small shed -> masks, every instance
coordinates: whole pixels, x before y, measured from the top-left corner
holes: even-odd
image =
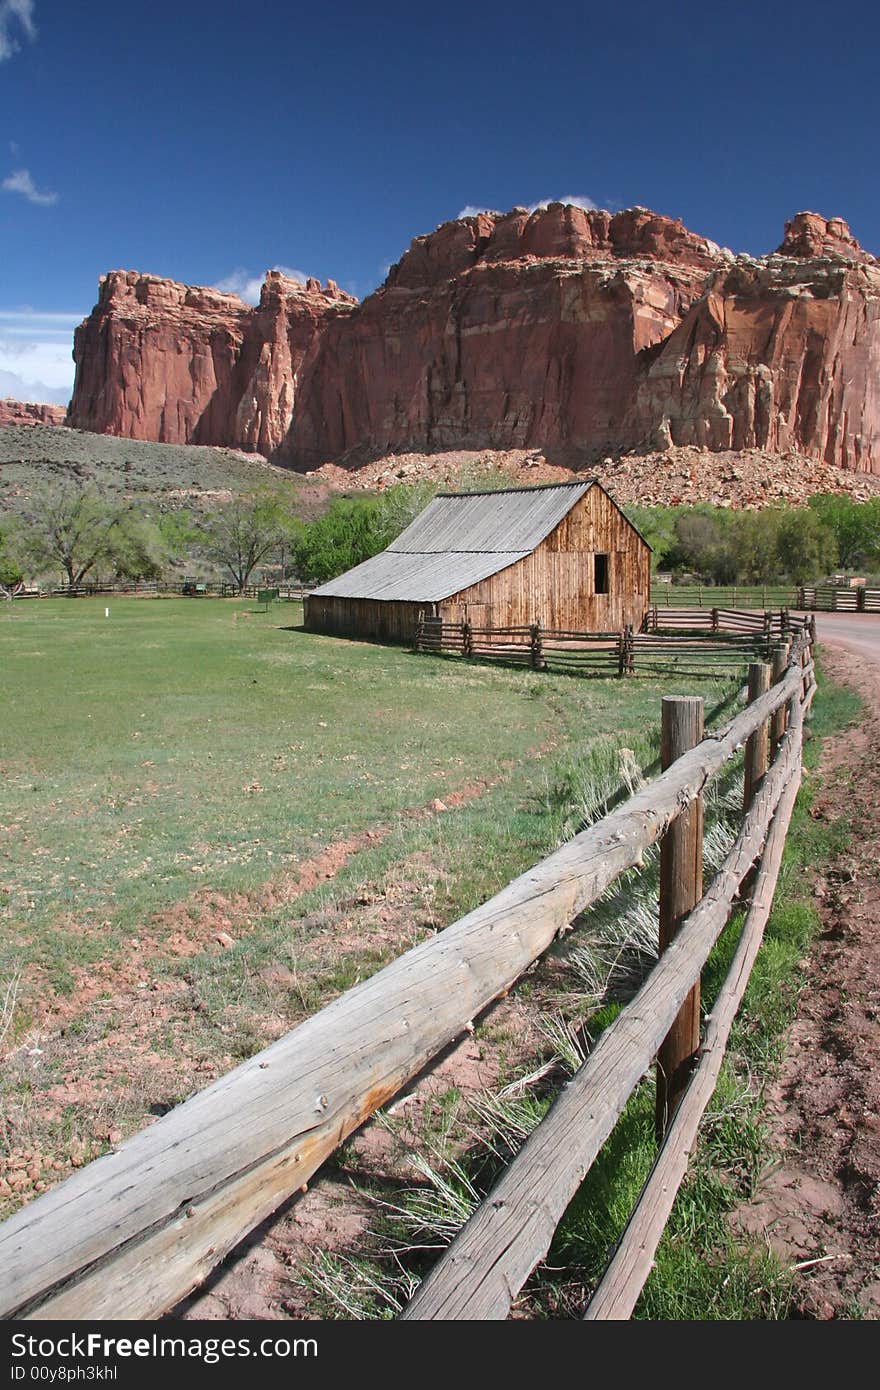
[[[650,546],[595,478],[569,483],[481,492],[439,494],[386,550],[314,590],[305,600],[305,625],[309,630],[386,641],[413,641],[420,617],[438,617],[448,622],[469,621],[477,629],[541,623],[544,628],[617,632],[627,623],[639,628],[650,598]]]

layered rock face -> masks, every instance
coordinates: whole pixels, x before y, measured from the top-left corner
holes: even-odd
[[[519,208],[505,215],[483,214],[443,225],[430,236],[417,238],[385,282],[346,322],[328,325],[306,389],[302,392],[284,454],[299,466],[337,457],[356,446],[382,451],[406,448],[572,446],[591,449],[619,446],[640,370],[640,353],[668,337],[698,296],[723,255],[714,244],[688,232],[682,224],[638,208],[614,215],[560,204],[532,213]]]
[[[76,380],[67,423],[73,427],[132,438],[171,443],[223,444],[269,455],[281,444],[290,426],[300,374],[313,355],[328,316],[349,313],[356,301],[330,281],[324,288],[314,279],[303,285],[276,272],[268,272],[256,309],[234,295],[128,271],[115,271],[102,278],[97,306],[75,333]]]
[[[40,403],[24,402],[9,398],[2,398],[0,402],[0,426],[30,424],[64,425],[66,410],[63,406]]]
[[[580,465],[606,453],[695,445],[701,448],[793,450],[837,466],[880,474],[880,264],[861,249],[844,221],[802,212],[789,223],[780,249],[767,257],[735,256],[671,220],[638,207],[614,215],[553,203],[537,212],[485,213],[451,222],[414,241],[381,288],[359,306],[332,283],[302,285],[270,272],[256,310],[234,297],[123,271],[105,277],[98,306],[76,334],[77,379],[68,423],[88,429],[159,441],[213,443],[259,451],[296,468],[398,451],[477,448],[561,450]]]
[[[880,473],[880,264],[857,245],[844,222],[802,213],[787,225],[784,241],[776,253],[759,260],[743,256],[714,275],[705,293],[654,355],[639,383],[627,426],[631,437],[660,448],[690,444],[718,450],[758,447],[775,451],[795,450],[843,468]]]

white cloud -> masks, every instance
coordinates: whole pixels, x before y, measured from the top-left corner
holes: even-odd
[[[0,398],[8,397],[21,401],[47,404],[68,405],[72,392],[72,377],[70,388],[54,388],[39,380],[34,381],[12,372],[0,368]]]
[[[13,396],[18,399],[64,404],[70,399],[74,375],[74,365],[72,360],[73,328],[84,316],[79,314],[0,309],[0,394]]]
[[[551,203],[561,203],[565,205],[577,207],[588,211],[598,210],[599,206],[595,201],[584,195],[567,195],[560,197],[542,199],[533,204],[528,206],[528,211],[533,213],[538,210],[544,209]]]
[[[246,302],[253,304],[258,303],[265,274],[257,277],[244,268],[237,268],[212,286],[224,293],[236,294]],[[269,268],[278,271],[287,277],[304,284],[309,277],[300,270],[282,265],[276,265]]]
[[[3,180],[2,187],[4,191],[21,194],[27,201],[42,206],[50,206],[58,202],[59,194],[50,191],[38,189],[29,170],[21,169],[15,171]]]
[[[34,20],[35,0],[0,0],[0,62],[7,60],[20,50],[22,37],[31,43],[37,38],[37,30]]]
[[[557,198],[544,198],[526,207],[530,213],[546,208],[550,203],[560,203],[581,208],[588,211],[593,210],[598,210],[599,206],[595,201],[584,195],[568,195]],[[484,206],[468,204],[457,215],[458,220],[486,213],[493,215],[499,215],[496,210]]]

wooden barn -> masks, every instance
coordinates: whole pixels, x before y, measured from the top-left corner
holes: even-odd
[[[386,550],[313,591],[305,600],[305,626],[313,631],[390,641],[413,641],[419,617],[439,617],[448,622],[469,621],[476,629],[539,623],[546,628],[617,632],[627,623],[639,628],[650,598],[650,547],[601,485],[593,479],[561,484],[484,492],[439,494]]]

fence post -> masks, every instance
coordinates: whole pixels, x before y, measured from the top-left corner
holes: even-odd
[[[744,810],[748,812],[769,765],[769,720],[763,723],[747,740],[745,755],[744,800]],[[765,663],[755,662],[748,665],[748,704],[752,703],[770,687],[771,666]]]
[[[682,921],[703,895],[703,801],[699,796],[680,812],[662,838],[660,852],[660,886],[659,949],[661,954],[673,939]],[[684,1091],[700,1042],[700,987],[699,980],[687,997],[658,1053],[656,1087],[656,1128],[658,1141],[663,1135]],[[664,770],[703,739],[704,703],[701,697],[673,696],[662,700],[661,759]]]
[[[719,611],[717,607],[713,607],[711,611],[711,630],[713,634],[717,634],[719,630]]]
[[[543,660],[540,622],[536,622],[530,626],[530,638],[531,662],[533,669],[538,670],[543,669]]]
[[[467,618],[462,624],[462,653],[464,657],[472,657],[472,630],[470,622]]]
[[[863,585],[856,588],[856,610],[864,613],[866,605],[866,589]]]
[[[618,676],[623,677],[626,665],[625,634],[625,628],[621,628],[618,637]]]
[[[791,648],[789,644],[782,644],[774,647],[771,674],[771,682],[774,686],[783,678],[788,668]],[[784,702],[772,716],[770,734],[772,748],[774,752],[785,732],[787,725],[787,706]]]
[[[424,618],[420,615],[417,622],[415,650],[418,653],[423,650],[424,629]]]
[[[780,628],[781,634],[784,638],[790,632],[791,626],[790,615],[788,607],[783,607],[780,611]]]

